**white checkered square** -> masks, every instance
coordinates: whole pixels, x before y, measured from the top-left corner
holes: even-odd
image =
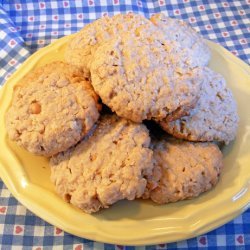
[[[193,11],[194,10],[190,7],[187,7],[185,10],[186,13],[192,13]]]
[[[149,9],[154,7],[154,6],[153,2],[149,1],[147,2],[147,6]]]
[[[227,25],[223,22],[218,22],[217,24],[218,28],[225,28],[226,26]]]
[[[204,21],[208,21],[209,19],[210,18],[206,15],[203,15],[202,17],[201,15],[201,19]]]
[[[65,14],[64,16],[64,20],[67,21],[73,20],[72,19],[72,15],[70,14]]]
[[[39,237],[45,236],[44,235],[45,231],[45,227],[43,226],[36,225],[33,230],[33,235]]]
[[[16,213],[19,215],[26,215],[27,211],[27,210],[23,205],[19,204],[18,204],[16,208]]]
[[[74,1],[75,7],[78,8],[82,8],[83,6],[83,1]],[[86,1],[85,0],[85,2],[86,2]]]
[[[96,17],[96,13],[92,12],[93,13],[89,13],[89,19],[94,20],[96,20],[97,16]]]
[[[242,30],[238,29],[236,30],[234,30],[234,32],[236,35],[240,35],[243,34]]]
[[[209,38],[212,39],[216,39],[218,37],[214,34],[209,34]]]
[[[62,245],[60,246],[53,246],[53,250],[61,250],[63,246]],[[81,246],[83,247],[78,249],[72,248],[75,250],[84,250],[84,248],[83,243]]]
[[[27,3],[27,7],[31,12],[34,8],[34,4],[32,3]]]
[[[41,22],[45,22],[47,20],[47,16],[45,15],[41,15],[40,14],[39,19]]]
[[[54,10],[58,9],[58,2],[56,1],[51,1],[50,6],[51,4],[51,9],[56,9]],[[80,1],[79,0],[79,2],[80,2]]]
[[[0,58],[2,58],[6,57],[8,53],[6,53],[8,52],[4,50],[0,50]]]
[[[236,1],[234,0],[233,3],[233,5],[238,7],[241,6],[241,2],[240,1]]]
[[[210,3],[209,6],[211,9],[217,9],[217,4],[213,3]]]
[[[7,34],[7,33],[2,30],[0,30],[0,39],[3,40],[6,38]]]
[[[250,47],[249,47],[245,49],[244,48],[244,52],[247,56],[248,54],[248,64],[250,61]],[[245,210],[249,209],[249,207],[245,209]]]
[[[217,245],[222,246],[222,247],[227,245],[226,240],[226,236],[224,235],[220,235],[222,234],[216,236],[216,241]]]
[[[234,17],[234,13],[230,10],[226,12],[226,16],[230,17]]]
[[[235,44],[231,41],[227,41],[226,44],[229,48],[230,47],[234,45]]]
[[[1,223],[0,224],[0,235],[3,235],[4,231],[4,229],[5,225]]]
[[[1,190],[0,191],[1,191],[0,196],[2,198],[6,198],[10,196],[10,191],[7,189],[3,189]],[[2,67],[0,70],[0,76],[4,74],[5,72],[5,71]]]

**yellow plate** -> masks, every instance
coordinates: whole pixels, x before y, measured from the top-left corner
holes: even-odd
[[[15,197],[25,206],[34,213],[50,223],[72,234],[94,240],[103,242],[130,245],[142,245],[176,241],[193,237],[207,232],[231,220],[249,207],[250,199],[250,108],[250,70],[248,66],[223,48],[211,42],[208,43],[212,51],[211,67],[224,75],[237,100],[240,119],[239,129],[236,140],[224,149],[224,157],[225,167],[219,183],[214,189],[192,200],[161,206],[155,205],[149,201],[121,201],[110,208],[93,215],[86,214],[61,200],[56,194],[50,180],[50,171],[47,159],[35,156],[20,148],[8,140],[4,123],[4,115],[10,103],[14,85],[29,71],[34,68],[54,60],[63,59],[63,53],[66,43],[71,37],[65,37],[58,40],[49,46],[40,50],[29,58],[6,83],[1,92],[0,105],[0,175],[4,182]]]

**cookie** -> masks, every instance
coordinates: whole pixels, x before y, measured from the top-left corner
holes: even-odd
[[[148,175],[147,178],[147,184],[144,192],[142,196],[140,197],[143,199],[149,199],[152,192],[154,190],[159,186],[159,182],[162,176],[162,170],[160,166],[159,166],[155,160],[154,158],[153,161],[153,167],[152,174]]]
[[[227,144],[235,138],[237,131],[239,117],[238,117],[236,104],[231,91],[227,88],[225,80],[222,75],[213,71],[208,68],[204,68],[202,74],[203,80],[200,97],[195,108],[191,110],[189,116],[185,116],[177,120],[170,122],[164,120],[160,122],[160,124],[164,130],[175,137],[193,141],[216,141],[223,142]]]
[[[99,110],[98,97],[93,90],[89,81],[84,77],[84,73],[80,70],[65,63],[57,61],[46,65],[36,69],[22,79],[17,85],[14,90],[12,103],[6,114],[6,127],[9,137],[30,152],[47,157],[68,149],[82,139],[88,132],[99,118]]]
[[[136,35],[143,35],[143,32],[147,34],[150,29],[156,30],[153,24],[147,19],[140,15],[132,13],[127,14],[119,14],[112,17],[107,16],[97,20],[87,25],[81,30],[77,33],[69,43],[66,49],[65,56],[65,60],[69,63],[80,67],[88,70],[92,61],[92,56],[95,51],[101,43],[118,36],[129,30],[130,33]]]
[[[154,153],[149,149],[150,139],[148,131],[143,124],[137,124],[113,115],[103,115],[98,122],[96,128],[92,134],[82,140],[77,146],[73,147],[67,151],[59,154],[51,159],[51,179],[55,186],[57,193],[65,200],[88,213],[96,212],[102,208],[108,208],[109,206],[122,199],[133,200],[142,196],[145,190],[147,183],[147,178],[152,175],[153,165],[152,157]]]
[[[153,37],[149,38],[140,36],[138,37],[131,36],[130,33],[125,33],[118,38],[112,39],[105,43],[99,46],[94,55],[91,67],[91,74],[92,84],[96,92],[105,104],[111,108],[117,115],[131,120],[137,122],[147,119],[161,120],[166,117],[166,119],[171,120],[177,119],[185,114],[196,104],[199,94],[200,88],[199,69],[191,69],[182,64],[177,48],[170,43],[165,44]]]
[[[190,66],[195,67],[200,66],[204,66],[208,65],[211,55],[209,47],[206,45],[205,41],[200,34],[196,32],[193,28],[183,21],[165,16],[162,12],[158,14],[154,14],[150,19],[156,26],[164,32],[167,40],[174,41],[178,42],[184,50],[186,50],[189,55],[187,61]]]
[[[173,139],[166,140],[156,140],[153,142],[154,152],[154,159],[156,160],[156,164],[161,168],[162,175],[157,187],[153,190],[151,192],[149,196],[155,202],[159,204],[174,202],[199,196],[202,193],[209,190],[217,184],[223,165],[223,156],[217,145],[210,143],[198,143],[182,141]]]

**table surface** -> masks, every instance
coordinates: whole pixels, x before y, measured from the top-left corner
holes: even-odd
[[[113,0],[99,1],[95,0],[81,1],[55,1],[50,0],[36,1],[27,0],[23,1],[0,1],[0,87],[27,57],[40,48],[45,46],[58,38],[78,31],[83,25],[103,16],[131,12],[139,13],[149,17],[154,13],[163,12],[169,16],[185,20],[206,38],[220,44],[247,63],[250,64],[250,0],[238,1],[193,1],[189,0],[129,1]],[[77,237],[67,233],[47,223],[29,211],[14,198],[0,179],[0,245],[1,249],[111,249],[197,249],[201,247],[207,249],[250,249],[250,209],[231,221],[217,229],[198,237],[179,242],[166,244],[137,247],[106,244]]]

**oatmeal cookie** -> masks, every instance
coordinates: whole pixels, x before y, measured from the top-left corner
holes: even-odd
[[[170,43],[165,44],[160,41],[153,38],[137,37],[132,37],[129,33],[125,33],[119,38],[112,39],[105,43],[99,46],[94,55],[91,67],[91,77],[93,87],[104,103],[120,116],[131,120],[135,122],[140,122],[146,119],[162,120],[164,118],[171,120],[177,119],[187,113],[196,103],[199,96],[200,88],[200,80],[199,76],[200,69],[190,69],[181,63],[180,55],[177,48]]]
[[[125,32],[129,31],[131,35],[140,36],[148,35],[154,32],[158,37],[160,36],[153,24],[149,20],[142,16],[134,13],[130,13],[128,14],[119,14],[112,17],[107,16],[99,19],[87,25],[75,35],[68,45],[65,54],[65,59],[68,63],[76,65],[84,69],[89,70],[92,59],[93,54],[100,44],[112,38],[117,37]]]
[[[189,116],[185,116],[177,120],[170,122],[163,120],[159,123],[164,130],[175,137],[193,141],[215,141],[224,142],[227,144],[235,138],[237,131],[239,117],[238,117],[236,104],[231,91],[227,88],[225,80],[222,75],[213,71],[210,69],[205,67],[202,74],[203,80],[200,97],[195,108],[191,110]]]
[[[102,208],[108,208],[109,206],[122,199],[133,200],[142,196],[145,190],[147,183],[147,178],[152,175],[153,165],[152,159],[153,155],[153,151],[149,149],[150,139],[147,128],[142,124],[137,124],[125,119],[112,115],[103,115],[98,122],[96,128],[93,133],[83,139],[79,144],[65,152],[59,154],[51,159],[51,179],[55,186],[58,194],[65,200],[88,213],[96,212]]]
[[[157,140],[153,141],[154,155],[154,159],[156,160],[156,164],[161,168],[162,175],[157,187],[149,193],[150,198],[155,202],[159,204],[163,204],[196,197],[202,193],[210,189],[217,184],[223,165],[223,156],[217,145],[210,143],[200,143],[188,142],[172,139],[166,140]]]
[[[24,77],[17,85],[14,90],[12,103],[6,114],[6,126],[9,137],[30,152],[48,157],[62,151],[66,150],[83,138],[93,126],[99,117],[99,110],[98,97],[93,90],[89,81],[84,77],[84,73],[80,70],[65,63],[59,61],[48,64],[37,69]]]
[[[183,21],[165,16],[162,12],[159,14],[154,14],[150,20],[160,29],[165,33],[166,40],[174,41],[178,42],[181,46],[189,55],[187,61],[192,67],[203,66],[208,65],[211,55],[209,47],[206,45],[205,41],[200,34],[196,32],[193,28]]]

